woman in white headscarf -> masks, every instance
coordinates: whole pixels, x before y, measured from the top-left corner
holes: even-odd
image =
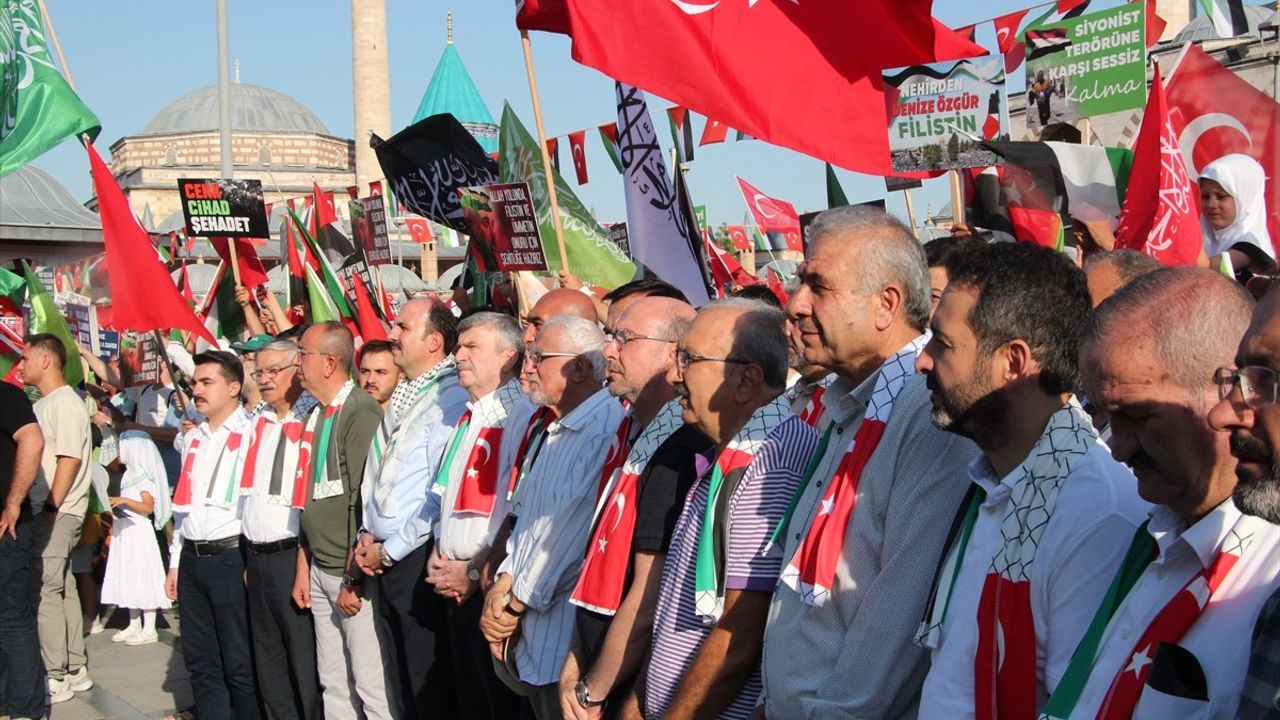
[[[1230,259],[1232,270],[1238,273],[1246,269],[1256,274],[1270,273],[1276,266],[1275,250],[1268,232],[1264,192],[1266,179],[1263,167],[1249,156],[1239,153],[1222,156],[1202,169],[1199,181],[1201,193],[1201,224],[1206,252],[1212,261],[1225,252]]]
[[[112,637],[112,641],[135,645],[151,644],[158,640],[155,625],[156,609],[169,609],[170,603],[164,590],[165,575],[155,531],[163,527],[172,514],[164,464],[152,439],[144,432],[133,430],[122,434],[119,439],[119,461],[125,467],[120,487],[120,494],[109,498],[114,516],[109,556],[102,589],[102,602],[130,609],[130,625]]]

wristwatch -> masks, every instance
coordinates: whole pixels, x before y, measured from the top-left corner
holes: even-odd
[[[341,579],[341,587],[348,589],[361,586],[363,581],[363,576],[359,576],[349,575],[344,573]]]
[[[599,706],[605,703],[605,699],[591,699],[585,678],[579,680],[575,687],[575,692],[577,701],[581,707],[586,708]]]
[[[466,571],[468,579],[473,582],[478,582],[481,578],[480,569],[475,566],[471,560],[466,561]]]
[[[518,617],[523,615],[525,611],[517,611],[511,606],[511,602],[514,596],[508,591],[503,597],[503,611],[513,616]]]
[[[381,565],[386,568],[390,568],[395,564],[395,560],[390,557],[384,546],[380,546],[379,551],[379,560]]]

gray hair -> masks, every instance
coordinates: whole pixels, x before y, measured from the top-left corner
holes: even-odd
[[[840,236],[846,241],[857,241],[861,249],[859,273],[862,290],[878,290],[891,285],[899,286],[903,294],[904,318],[914,328],[921,331],[927,326],[931,304],[931,292],[925,252],[909,227],[895,217],[878,208],[867,206],[843,206],[820,212],[809,227],[810,245],[830,237]]]
[[[1128,283],[1141,276],[1159,269],[1163,267],[1159,260],[1147,254],[1126,248],[1104,252],[1094,253],[1087,256],[1084,266],[1086,270],[1102,265],[1107,265],[1111,266],[1123,285]]]
[[[261,347],[257,352],[279,352],[287,354],[291,356],[296,356],[298,348],[296,341],[285,339],[276,339]]]
[[[766,302],[755,299],[730,297],[711,302],[703,307],[698,314],[723,309],[742,311],[742,319],[732,327],[733,340],[728,356],[738,359],[749,360],[761,367],[765,384],[772,388],[784,388],[789,367],[788,341],[785,329],[785,315],[782,310]]]
[[[1201,392],[1212,383],[1213,373],[1218,367],[1231,364],[1238,345],[1249,325],[1254,302],[1240,285],[1220,274],[1207,269],[1181,267],[1160,269],[1137,278],[1103,301],[1091,315],[1085,331],[1083,347],[1126,348],[1133,337],[1152,339],[1155,359],[1179,387],[1192,392]]]
[[[595,382],[603,383],[605,377],[606,363],[602,352],[605,341],[605,334],[597,323],[575,316],[562,314],[553,317],[545,322],[539,334],[545,333],[549,328],[558,327],[563,330],[563,341],[567,346],[562,351],[578,353],[589,362]]]
[[[509,315],[490,311],[480,311],[468,315],[460,320],[457,327],[458,336],[470,330],[483,327],[492,327],[501,350],[512,350],[516,352],[519,359],[523,354],[524,348],[522,331],[517,321]]]

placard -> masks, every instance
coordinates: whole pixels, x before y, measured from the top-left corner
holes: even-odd
[[[994,154],[978,146],[978,139],[993,140],[1007,137],[1007,107],[1003,59],[999,56],[913,66],[884,72],[884,81],[891,91],[897,91],[897,100],[890,108],[888,134],[892,171],[897,172],[914,172],[990,166],[996,162]]]
[[[125,384],[130,387],[152,384],[159,384],[161,357],[151,334],[140,335],[133,333],[126,333],[122,338],[120,344],[120,368]]]
[[[369,266],[387,264],[392,261],[388,231],[386,210],[381,194],[349,202],[349,213],[353,239],[362,251]]]
[[[1027,127],[1037,130],[1052,123],[1071,123],[1082,118],[1144,107],[1146,97],[1145,6],[1139,3],[1124,5],[1046,24],[1027,28],[1025,35],[1028,110]]]
[[[178,188],[188,237],[221,237],[270,238],[261,184],[259,180],[195,179],[178,179]]]
[[[98,326],[97,328],[96,313],[94,307],[88,303],[68,302],[63,309],[69,329],[79,344],[83,347],[89,349],[94,356],[98,356],[100,352]]]
[[[695,218],[699,228],[708,228],[708,214],[706,205],[697,205],[693,207]]]
[[[113,330],[106,330],[99,328],[98,337],[98,351],[97,353],[100,358],[110,358],[118,355],[120,351],[120,337],[118,332]]]
[[[629,257],[631,256],[627,226],[626,222],[618,222],[607,227],[606,230],[608,237],[621,251]]]
[[[537,219],[527,183],[506,183],[462,188],[459,193],[472,249],[482,272],[509,271],[546,270],[547,266],[540,237]]]
[[[907,178],[891,176],[884,177],[886,189],[888,192],[902,191],[921,188],[922,184],[921,180],[912,178]]]

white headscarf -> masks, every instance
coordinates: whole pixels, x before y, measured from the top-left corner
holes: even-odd
[[[1222,230],[1214,230],[1202,216],[1201,223],[1206,252],[1211,258],[1241,243],[1252,244],[1264,251],[1269,258],[1275,259],[1275,251],[1267,230],[1264,192],[1266,180],[1264,168],[1251,157],[1234,152],[1214,160],[1201,171],[1200,180],[1209,179],[1219,183],[1235,202],[1236,215],[1232,224]]]
[[[144,432],[132,430],[124,432],[120,437],[119,446],[119,460],[126,467],[121,483],[122,488],[127,487],[144,477],[150,480],[154,486],[153,498],[154,502],[153,517],[154,527],[158,530],[165,526],[172,514],[171,501],[165,467],[160,455],[151,437]]]

